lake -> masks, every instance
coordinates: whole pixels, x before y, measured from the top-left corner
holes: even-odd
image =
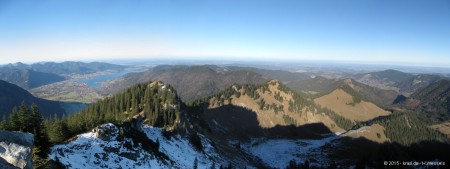
[[[125,71],[116,73],[100,75],[90,78],[86,78],[74,79],[74,81],[87,83],[88,86],[94,88],[98,88],[102,87],[102,82],[103,82],[117,78],[129,73],[134,73],[143,72],[141,71]]]

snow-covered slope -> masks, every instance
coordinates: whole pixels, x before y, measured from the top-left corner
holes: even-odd
[[[326,166],[330,160],[326,158],[326,151],[323,147],[329,143],[334,143],[332,142],[341,137],[338,135],[328,135],[328,136],[318,140],[306,140],[298,139],[300,140],[284,139],[254,139],[248,144],[243,145],[244,150],[258,158],[264,163],[268,166],[272,168],[284,168],[288,165],[290,160],[294,160],[298,163],[302,163],[306,160],[312,160],[310,165],[321,166]]]
[[[159,128],[154,128],[144,125],[143,130],[147,135],[148,138],[154,141],[159,141],[160,145],[159,151],[167,155],[171,160],[175,162],[175,166],[181,168],[193,168],[195,159],[197,159],[198,168],[210,168],[214,164],[218,166],[225,163],[215,149],[210,143],[211,142],[202,135],[198,135],[200,136],[203,147],[203,151],[201,152],[197,151],[191,144],[187,138],[179,135],[172,136],[170,139],[166,139],[162,134],[162,130]]]
[[[152,152],[144,150],[141,145],[134,145],[132,138],[126,138],[118,142],[119,128],[110,123],[99,126],[103,128],[107,126],[112,129],[111,139],[106,139],[99,137],[99,132],[90,132],[78,135],[76,139],[66,144],[57,145],[53,147],[49,156],[54,160],[58,161],[69,168],[147,168],[193,168],[195,163],[200,168],[209,168],[213,165],[218,166],[221,164],[226,164],[220,157],[216,150],[204,136],[200,135],[201,141],[204,148],[201,152],[197,151],[190,143],[188,138],[181,136],[177,134],[169,138],[164,137],[160,128],[154,128],[144,125],[142,129],[149,139],[160,144],[159,149],[159,153]]]

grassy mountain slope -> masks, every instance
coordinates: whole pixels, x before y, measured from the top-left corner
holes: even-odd
[[[386,107],[392,105],[394,101],[398,96],[399,94],[392,90],[386,90],[380,89],[367,85],[358,82],[350,78],[344,79],[329,79],[319,76],[314,78],[295,82],[287,85],[289,86],[293,86],[296,92],[307,94],[313,97],[319,97],[327,94],[342,86],[346,86],[347,91],[355,95],[358,95],[368,101],[372,102],[381,107]]]
[[[314,102],[322,106],[330,109],[342,116],[350,120],[355,121],[364,121],[372,119],[381,116],[389,115],[390,113],[378,107],[372,103],[356,98],[358,96],[353,96],[349,94],[342,89],[339,88],[326,95],[316,99],[314,99]]]
[[[349,121],[342,118],[331,111],[324,109],[310,101],[300,96],[278,81],[273,80],[265,84],[259,85],[234,85],[210,97],[200,100],[194,102],[199,108],[201,115],[209,126],[218,131],[224,128],[239,137],[258,136],[269,136],[287,137],[291,136],[296,137],[303,134],[303,137],[318,137],[317,133],[338,132],[347,127],[343,124],[351,125]]]
[[[344,137],[356,138],[365,138],[365,139],[379,143],[381,143],[390,142],[391,140],[386,136],[385,131],[386,131],[385,127],[384,127],[376,123],[368,126],[364,126],[360,128],[354,130],[350,130],[349,132],[343,134]]]
[[[360,83],[352,79],[348,78],[349,79],[343,79],[342,82],[344,85],[343,89],[347,92],[355,96],[360,95],[361,98],[374,103],[375,104],[380,107],[388,107],[393,104],[396,98],[399,97],[399,93],[395,91],[391,90],[384,90]]]

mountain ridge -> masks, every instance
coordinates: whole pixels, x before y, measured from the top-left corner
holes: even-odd
[[[428,85],[441,79],[447,79],[441,75],[427,74],[412,74],[390,69],[382,71],[353,75],[352,77],[359,82],[375,87],[382,89],[394,90],[406,96],[410,95],[419,89],[428,86]]]
[[[21,87],[26,89],[30,89],[34,88],[48,84],[62,81],[66,79],[65,77],[50,73],[48,73],[40,72],[29,69],[21,69],[4,67],[0,67],[0,80],[8,81],[9,82],[17,85]]]
[[[11,65],[11,63],[4,66],[4,67],[20,69],[28,69],[40,72],[56,74],[60,75],[77,74],[85,74],[94,73],[98,71],[113,70],[123,70],[126,66],[117,65],[103,62],[88,62],[90,63],[71,61],[59,62],[61,63],[53,62],[36,63],[28,65],[19,62]]]
[[[180,91],[179,96],[185,101],[197,99],[213,94],[235,83],[242,84],[255,84],[262,83],[268,80],[264,77],[253,72],[247,71],[218,71],[209,65],[205,65],[201,66],[176,66],[156,67],[153,71],[152,69],[145,72],[129,74],[123,77],[113,80],[105,87],[99,90],[104,94],[115,93],[126,88],[136,83],[142,83],[142,82],[158,80],[167,83],[172,84],[177,91]]]

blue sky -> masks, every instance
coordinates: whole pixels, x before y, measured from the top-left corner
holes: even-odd
[[[171,0],[146,1],[142,0],[117,1],[113,0],[47,0],[31,1],[0,0],[0,64],[20,61],[25,62],[77,60],[135,59],[152,59],[156,58],[185,59],[252,60],[287,61],[319,60],[361,63],[384,63],[404,65],[441,66],[450,67],[450,0],[345,0],[290,1],[260,0],[195,0],[191,1]]]

